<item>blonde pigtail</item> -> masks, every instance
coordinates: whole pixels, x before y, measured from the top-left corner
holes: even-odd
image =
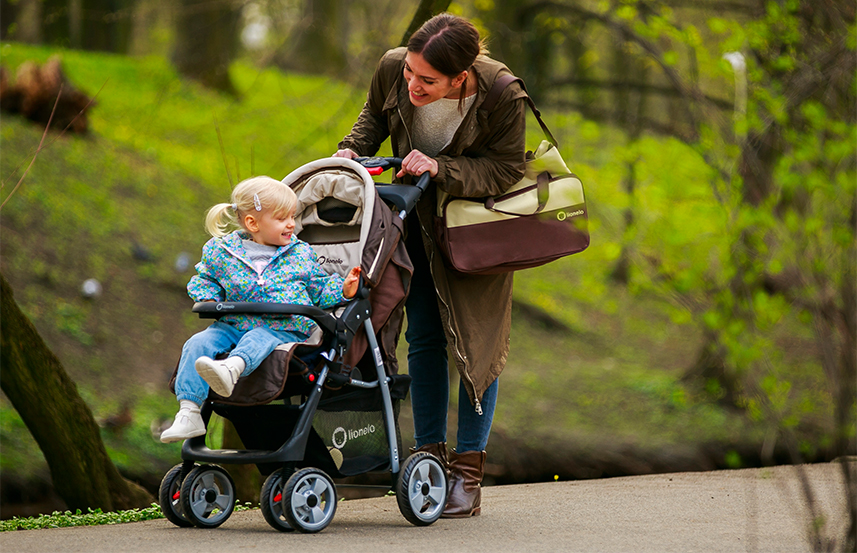
[[[205,222],[205,229],[212,237],[221,237],[226,235],[230,230],[230,226],[238,226],[238,222],[235,210],[233,204],[221,203],[210,208],[206,215]]]

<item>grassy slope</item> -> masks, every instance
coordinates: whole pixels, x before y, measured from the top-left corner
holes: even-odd
[[[174,270],[174,259],[184,251],[195,261],[204,239],[202,217],[208,206],[227,199],[231,183],[255,173],[281,177],[301,164],[329,154],[356,117],[366,92],[324,79],[283,74],[236,63],[232,76],[243,96],[236,101],[180,80],[164,60],[62,51],[63,67],[74,84],[91,94],[99,93],[88,137],[62,136],[42,152],[22,186],[2,212],[2,270],[15,289],[17,300],[64,363],[99,418],[118,411],[127,402],[134,411],[134,424],[119,436],[104,434],[116,462],[129,473],[159,472],[178,458],[178,446],[164,446],[150,438],[149,423],[172,417],[175,402],[165,386],[186,337],[203,325],[191,316],[184,286],[191,272]],[[573,116],[548,118],[569,160],[586,185],[592,216],[593,246],[585,253],[516,275],[516,300],[539,308],[569,329],[553,331],[521,312],[515,317],[510,360],[502,381],[493,444],[496,459],[513,459],[507,448],[565,453],[633,450],[643,456],[696,445],[760,443],[761,427],[683,385],[678,378],[693,361],[699,341],[694,311],[632,283],[633,293],[609,285],[606,275],[619,253],[622,211],[628,201],[619,189],[623,161],[613,155],[622,138]],[[641,145],[639,246],[667,240],[683,255],[664,261],[673,273],[693,278],[693,267],[680,257],[716,253],[718,214],[708,198],[702,163],[674,142],[644,141]],[[0,124],[2,196],[6,197],[31,157],[42,131],[18,118],[5,116]],[[39,455],[4,398],[0,423],[3,473],[27,475],[44,469],[29,460]],[[791,401],[824,421],[825,396],[809,355],[790,351],[787,366],[803,391]],[[2,64],[13,68],[26,59],[45,60],[53,51],[4,43]],[[102,297],[91,302],[80,298],[79,287],[85,278],[98,278],[105,288]],[[739,462],[727,449],[714,449],[715,463]],[[131,252],[136,243],[151,253],[152,261],[136,261]],[[673,227],[693,224],[699,231],[688,240]],[[804,338],[788,325],[783,340],[800,344]]]

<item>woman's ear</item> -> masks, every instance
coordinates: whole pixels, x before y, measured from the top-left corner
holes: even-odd
[[[257,219],[252,215],[249,214],[244,216],[243,223],[244,226],[249,232],[254,233],[259,232],[259,225]]]
[[[451,83],[454,88],[460,88],[468,75],[468,71],[465,70],[458,75],[452,79]]]

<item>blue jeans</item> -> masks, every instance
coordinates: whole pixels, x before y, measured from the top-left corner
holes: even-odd
[[[184,345],[179,363],[175,385],[176,396],[180,400],[189,400],[200,405],[208,398],[209,385],[200,377],[195,368],[194,363],[201,356],[215,357],[220,354],[230,352],[230,356],[237,356],[244,360],[245,368],[241,376],[246,376],[253,372],[261,363],[278,345],[289,342],[303,342],[307,337],[299,332],[278,331],[262,326],[246,331],[239,330],[231,325],[217,321],[203,331],[192,336]]]
[[[410,387],[416,446],[447,441],[447,416],[449,401],[449,367],[447,355],[447,343],[439,311],[437,294],[419,233],[419,228],[410,224],[407,248],[415,269],[405,307],[407,326],[405,336],[408,346],[408,371],[412,381]],[[499,384],[496,378],[483,395],[481,402],[483,414],[479,415],[471,403],[463,382],[459,382],[458,423],[456,451],[460,453],[468,451],[482,451],[486,448],[493,420]],[[416,220],[416,215],[412,214],[410,218]]]

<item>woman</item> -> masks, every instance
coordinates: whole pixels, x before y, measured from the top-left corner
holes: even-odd
[[[409,346],[408,361],[417,450],[435,454],[450,471],[450,495],[443,517],[452,518],[479,515],[487,443],[497,398],[498,378],[508,355],[511,318],[512,273],[487,276],[467,276],[446,267],[431,232],[438,196],[481,197],[500,194],[524,176],[525,92],[515,83],[505,89],[490,114],[479,108],[497,78],[510,72],[503,64],[484,56],[478,32],[468,20],[444,13],[427,21],[410,39],[407,47],[388,51],[378,63],[362,113],[335,155],[350,158],[373,155],[389,136],[394,156],[404,158],[398,178],[430,172],[434,186],[430,186],[407,221],[406,245],[415,269],[405,310],[408,323],[405,336]],[[456,450],[447,451],[446,434],[449,393],[447,345],[460,375],[457,442]],[[497,247],[503,247],[502,237],[498,236]]]

